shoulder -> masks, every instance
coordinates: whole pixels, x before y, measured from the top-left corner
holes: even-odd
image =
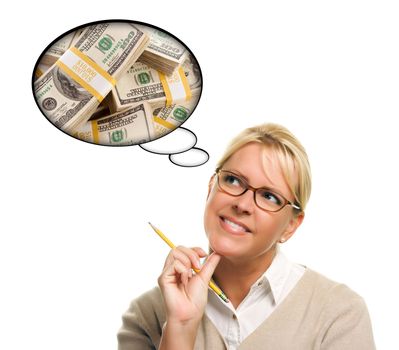
[[[309,270],[303,275],[305,284],[312,295],[310,303],[314,305],[314,310],[318,310],[317,323],[319,331],[319,342],[324,345],[326,349],[361,349],[375,349],[370,318],[365,301],[361,296],[344,284],[332,280],[313,270]]]
[[[131,313],[135,313],[137,318],[144,320],[148,323],[152,323],[154,322],[159,323],[163,323],[165,320],[165,313],[163,301],[161,292],[158,286],[144,293],[138,297],[133,300],[130,304],[129,310],[125,314]]]
[[[357,311],[362,312],[367,311],[363,298],[358,294],[344,284],[334,281],[319,273],[311,269],[307,268],[303,275],[288,297],[289,304],[297,310],[302,310],[303,312],[321,316],[332,317],[337,314],[346,310]]]
[[[119,349],[127,349],[138,348],[145,349],[150,348],[154,344],[159,344],[163,324],[165,323],[166,319],[165,312],[163,304],[162,295],[158,287],[155,287],[136,298],[131,302],[129,307],[122,317],[123,324],[118,334]]]
[[[310,269],[307,269],[302,279],[303,281],[303,285],[312,291],[312,294],[316,297],[324,300],[326,306],[332,303],[337,307],[339,305],[352,304],[356,304],[363,305],[364,303],[363,298],[357,293],[350,288],[345,284],[334,281],[325,276],[320,273]]]

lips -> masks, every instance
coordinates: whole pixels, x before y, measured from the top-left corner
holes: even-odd
[[[229,233],[236,234],[244,234],[249,233],[251,232],[247,226],[240,222],[230,217],[220,216],[221,224],[224,230],[228,231]]]

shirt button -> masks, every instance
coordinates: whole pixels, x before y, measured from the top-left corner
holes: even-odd
[[[233,319],[237,319],[237,318],[235,314],[233,314]]]

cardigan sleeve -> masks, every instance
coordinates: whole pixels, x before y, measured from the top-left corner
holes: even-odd
[[[122,326],[117,334],[118,342],[118,350],[155,350],[159,346],[162,330],[162,326],[164,322],[163,308],[158,293],[153,290],[132,301],[128,310],[122,315]]]
[[[151,350],[155,349],[155,347],[152,343],[147,331],[141,320],[140,312],[134,304],[132,303],[128,311],[123,314],[122,318],[123,324],[117,335],[118,339],[118,350],[132,350],[136,349]]]
[[[363,299],[344,285],[339,285],[334,292],[334,297],[331,298],[324,312],[325,320],[325,326],[322,336],[320,350],[375,350],[375,346],[370,318],[366,305]]]

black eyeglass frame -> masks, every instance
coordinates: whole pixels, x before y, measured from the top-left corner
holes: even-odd
[[[228,170],[218,169],[215,172],[216,177],[216,181],[219,189],[223,192],[234,197],[239,197],[245,193],[249,190],[253,191],[254,197],[254,202],[258,208],[267,212],[277,212],[281,210],[288,205],[292,206],[295,210],[301,211],[300,206],[286,199],[283,195],[276,191],[266,187],[255,188],[248,184],[248,183],[242,176]],[[256,200],[256,192],[259,190],[267,190],[279,196],[284,200],[284,204],[280,208],[276,210],[270,210],[263,208],[259,206]],[[235,195],[230,193],[224,189],[222,187],[219,182],[219,173],[224,173],[231,174],[239,179],[245,186],[244,191],[240,194]]]

